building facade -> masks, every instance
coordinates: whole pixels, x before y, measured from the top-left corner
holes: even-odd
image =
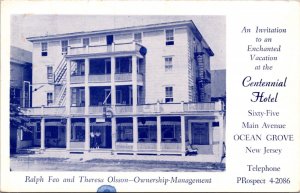
[[[220,161],[223,141],[224,115],[222,102],[211,102],[211,96],[210,57],[214,55],[212,51],[192,21],[173,22],[98,31],[51,35],[27,38],[33,43],[33,64],[32,85],[40,85],[38,90],[32,93],[32,108],[26,109],[27,115],[31,116],[32,120],[29,126],[33,129],[33,143],[43,150],[62,149],[72,153],[76,152],[91,153],[111,152],[113,154],[164,154],[185,155],[187,144],[191,144],[198,149],[199,160]]]

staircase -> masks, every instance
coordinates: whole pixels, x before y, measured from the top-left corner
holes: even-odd
[[[63,80],[65,80],[67,67],[65,57],[63,57],[60,63],[56,69],[54,73],[54,84],[57,85],[61,85],[63,84]]]
[[[195,54],[195,58],[197,62],[198,66],[198,76],[197,81],[198,97],[199,102],[204,102],[205,98],[205,85],[208,84],[208,81],[206,81],[205,73],[204,64],[203,52],[196,52]]]
[[[56,98],[56,105],[60,106],[64,106],[66,98],[66,78],[67,65],[65,57],[63,57],[59,64],[54,73],[54,86],[57,87],[61,87],[59,92]]]
[[[64,106],[66,101],[66,84],[64,84],[60,90],[60,91],[56,100],[58,106]]]

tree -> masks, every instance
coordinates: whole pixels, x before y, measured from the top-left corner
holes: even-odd
[[[10,151],[11,153],[15,153],[17,145],[17,131],[20,130],[33,133],[26,125],[30,120],[28,116],[24,115],[23,111],[20,107],[20,105],[15,102],[13,98],[11,98],[10,105]]]

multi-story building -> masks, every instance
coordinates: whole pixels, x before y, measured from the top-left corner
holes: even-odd
[[[210,58],[214,54],[195,25],[192,21],[181,21],[115,29],[41,36],[27,38],[33,45],[33,69],[32,84],[44,86],[32,94],[32,107],[25,112],[33,118],[30,124],[34,131],[33,142],[42,149],[61,148],[71,153],[76,152],[92,153],[111,152],[115,154],[172,154],[185,155],[187,144],[191,144],[198,149],[199,160],[220,161],[223,142],[223,122],[224,116],[222,102],[210,102]]]
[[[30,84],[31,86],[32,64],[32,53],[26,50],[17,47],[11,46],[10,49],[10,100],[11,108],[15,105],[15,108],[20,107],[30,107],[31,103],[31,98],[30,94],[31,90]],[[13,153],[22,148],[27,147],[32,145],[32,140],[27,140],[27,134],[23,133],[21,129],[10,127],[10,152]]]
[[[32,53],[26,50],[17,47],[11,46],[10,63],[10,99],[11,103],[17,104],[21,107],[30,107],[31,104],[30,89],[32,70]]]

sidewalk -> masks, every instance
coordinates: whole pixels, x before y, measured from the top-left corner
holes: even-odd
[[[97,167],[123,167],[126,171],[126,167],[131,169],[136,168],[144,168],[162,170],[160,169],[166,170],[168,169],[172,171],[179,169],[182,170],[202,170],[209,171],[207,170],[225,171],[225,163],[215,162],[199,162],[196,156],[171,156],[135,155],[113,155],[106,153],[69,154],[63,153],[47,152],[39,154],[16,154],[11,156],[11,160],[15,163],[29,162],[33,162],[36,164],[47,164],[60,163],[66,165],[73,165],[80,164],[86,168]]]

